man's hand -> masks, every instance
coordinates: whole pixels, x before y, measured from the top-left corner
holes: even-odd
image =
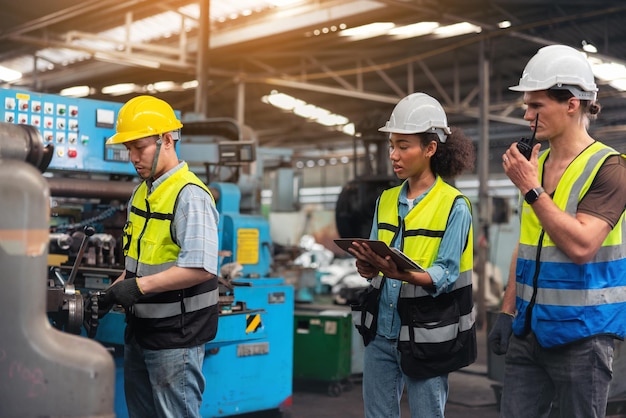
[[[500,313],[497,318],[495,323],[491,331],[488,336],[488,341],[490,349],[497,355],[502,355],[506,353],[508,348],[509,342],[512,332],[513,315],[506,313]]]
[[[97,311],[98,319],[100,319],[110,312],[109,311],[114,307],[115,303],[111,302],[105,302],[106,293],[99,293],[96,295],[97,299]],[[92,304],[92,300],[90,297],[90,301],[89,305],[91,306]]]
[[[117,282],[107,289],[104,296],[103,301],[105,305],[110,305],[117,304],[121,305],[126,309],[133,305],[143,293],[139,287],[137,282],[137,278],[130,279],[125,279]]]

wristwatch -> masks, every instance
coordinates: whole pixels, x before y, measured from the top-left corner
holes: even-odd
[[[530,205],[531,205],[538,200],[539,196],[545,191],[542,187],[538,187],[532,189],[525,194],[524,198],[526,202]]]

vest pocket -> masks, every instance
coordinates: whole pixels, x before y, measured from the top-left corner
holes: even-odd
[[[368,288],[360,292],[357,297],[357,302],[350,305],[352,316],[352,320],[359,334],[363,337],[364,345],[368,345],[370,341],[372,341],[376,333],[377,323],[377,315],[379,294],[379,290],[370,285]]]
[[[459,332],[460,310],[457,301],[447,295],[442,295],[436,298],[429,297],[414,299],[400,299],[399,306],[402,320],[401,344],[404,350],[410,352],[414,358],[424,360],[429,360],[447,357],[456,353],[463,347],[463,343],[459,339]]]

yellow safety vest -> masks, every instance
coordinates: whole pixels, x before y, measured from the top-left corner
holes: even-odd
[[[476,344],[475,317],[473,309],[471,272],[473,264],[473,234],[471,226],[460,259],[460,274],[454,285],[444,293],[434,298],[424,287],[406,283],[402,284],[398,306],[401,324],[398,348],[401,354],[401,365],[404,372],[413,378],[424,378],[442,375],[475,362],[477,350]],[[401,248],[405,254],[425,268],[431,267],[436,259],[443,235],[455,200],[461,198],[465,199],[470,207],[469,200],[456,189],[446,183],[438,176],[432,189],[408,214],[402,221],[398,214],[398,200],[402,185],[384,191],[380,197],[377,214],[378,238],[389,244],[393,243],[397,235],[402,232]],[[378,312],[378,297],[374,296],[381,291],[385,278],[380,276],[372,280],[367,299],[368,306],[358,314],[362,320],[359,331],[364,335],[364,339],[371,338],[372,331],[366,328],[375,329]]]
[[[209,280],[186,289],[164,292],[142,296],[129,311],[127,335],[133,334],[141,346],[152,349],[177,348],[195,346],[211,340],[216,335],[219,292],[216,280]],[[124,235],[124,249],[126,257],[126,278],[142,277],[162,272],[175,265],[180,249],[173,234],[172,225],[179,193],[185,187],[200,187],[213,199],[209,190],[185,164],[149,194],[146,181],[139,185],[133,195],[127,224]]]

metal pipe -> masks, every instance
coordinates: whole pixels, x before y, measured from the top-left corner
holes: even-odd
[[[135,182],[95,180],[64,178],[56,178],[47,178],[51,196],[58,197],[94,198],[109,199],[128,200],[134,189],[137,185]]]
[[[199,23],[198,46],[196,62],[196,78],[198,81],[198,86],[196,89],[194,112],[206,118],[208,115],[208,96],[207,92],[208,86],[209,62],[210,40],[210,0],[200,0],[200,16]]]
[[[482,40],[480,44],[479,69],[479,82],[481,94],[479,108],[480,108],[478,158],[479,192],[479,219],[476,243],[477,247],[478,260],[474,260],[475,264],[479,266],[477,299],[478,311],[477,320],[480,327],[484,328],[486,324],[485,286],[486,280],[487,247],[480,244],[488,242],[490,222],[489,215],[491,202],[490,201],[488,184],[489,172],[489,77],[490,62],[486,42]]]

